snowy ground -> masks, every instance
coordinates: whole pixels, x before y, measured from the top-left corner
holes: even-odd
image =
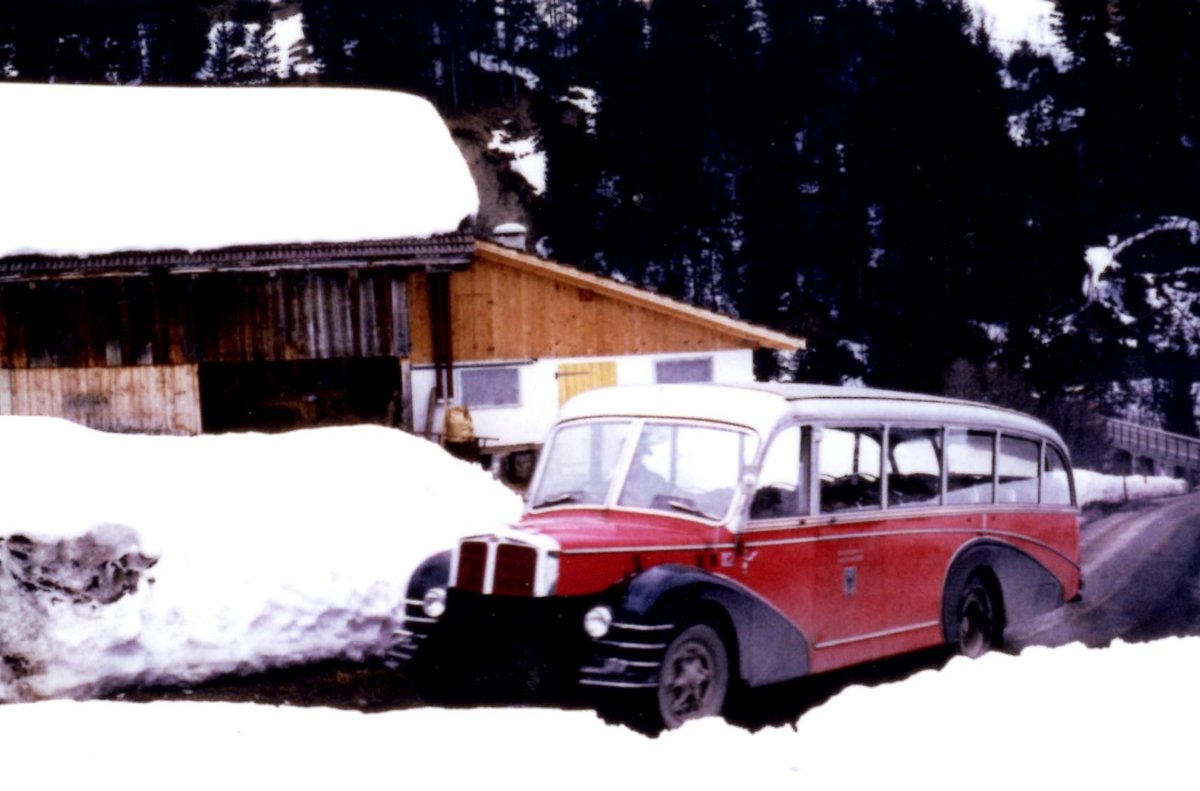
[[[669,782],[675,788],[856,789],[1182,788],[1194,782],[1194,716],[1200,704],[1194,669],[1200,665],[1200,638],[1089,650],[1077,644],[1057,649],[1030,649],[1020,656],[988,655],[979,660],[955,659],[942,671],[924,671],[902,682],[870,688],[851,687],[801,718],[795,728],[768,728],[753,734],[716,720],[699,721],[652,739],[603,722],[590,712],[533,709],[417,710],[372,714],[326,709],[274,708],[247,704],[54,702],[0,706],[0,733],[5,734],[5,782],[57,787],[139,787],[208,788],[216,781],[239,788],[387,787],[523,789],[559,787],[609,789]]]
[[[9,487],[0,518],[0,701],[46,700],[0,706],[0,731],[5,737],[6,782],[54,780],[54,787],[106,777],[134,786],[168,783],[188,789],[234,779],[238,787],[427,781],[457,787],[475,780],[494,788],[545,787],[568,778],[586,788],[612,787],[642,776],[705,787],[750,781],[756,789],[900,786],[1006,788],[1071,783],[1108,787],[1161,782],[1172,785],[1190,768],[1192,728],[1185,727],[1200,703],[1193,669],[1200,665],[1200,638],[1088,651],[1080,645],[951,662],[941,671],[923,671],[899,684],[848,688],[789,728],[768,728],[753,734],[713,719],[653,739],[604,722],[591,712],[534,709],[412,710],[379,714],[245,704],[76,702],[129,682],[193,681],[222,673],[338,656],[351,658],[380,651],[399,619],[407,573],[419,560],[464,533],[490,529],[518,516],[520,500],[480,471],[403,432],[367,427],[193,438],[108,435],[49,418],[0,418],[0,477]],[[1112,479],[1081,473],[1080,493],[1100,499],[1158,495],[1177,485],[1166,480]]]

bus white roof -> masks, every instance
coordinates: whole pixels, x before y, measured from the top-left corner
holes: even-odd
[[[1026,414],[1003,408],[938,396],[896,391],[801,384],[752,383],[739,385],[721,384],[685,384],[617,386],[586,391],[569,401],[562,409],[561,419],[607,416],[631,416],[712,420],[751,428],[765,436],[781,420],[791,417],[821,421],[917,422],[926,424],[991,428],[1048,438],[1062,446],[1062,438],[1046,424]]]

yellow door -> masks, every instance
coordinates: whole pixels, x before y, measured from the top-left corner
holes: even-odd
[[[586,363],[569,363],[559,365],[556,375],[558,385],[560,406],[573,396],[585,391],[599,387],[617,384],[616,362],[612,361]]]

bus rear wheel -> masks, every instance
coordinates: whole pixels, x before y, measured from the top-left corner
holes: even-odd
[[[719,715],[723,709],[730,682],[728,653],[724,643],[717,631],[706,624],[697,624],[682,630],[667,647],[662,664],[657,691],[658,712],[665,728],[676,728],[687,720]]]
[[[1002,643],[1003,625],[1000,596],[984,577],[974,573],[964,584],[959,596],[955,611],[957,622],[957,644],[960,653],[971,658],[978,658],[989,651],[1000,647]]]

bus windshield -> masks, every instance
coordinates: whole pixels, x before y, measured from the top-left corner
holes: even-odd
[[[758,440],[747,431],[689,423],[622,421],[605,421],[569,425],[556,432],[548,445],[541,479],[531,500],[533,509],[562,505],[609,506],[683,514],[715,521],[722,519],[728,511],[743,473],[753,458]],[[622,452],[632,441],[634,445],[625,471],[616,470],[626,457]],[[619,471],[622,477],[614,487],[614,477]]]

